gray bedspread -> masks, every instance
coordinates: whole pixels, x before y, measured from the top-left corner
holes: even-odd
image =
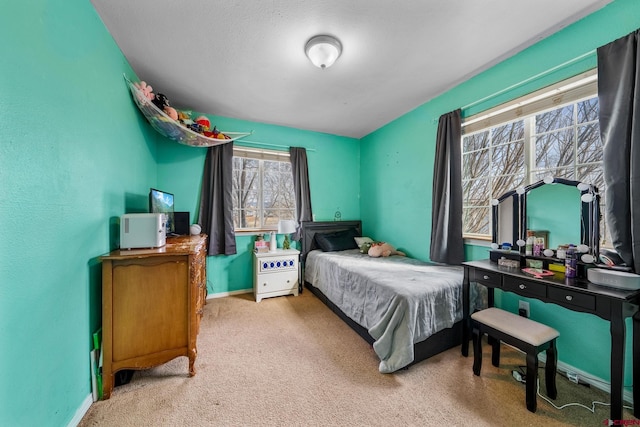
[[[379,371],[383,373],[393,372],[406,366],[414,360],[414,344],[427,338],[438,331],[451,327],[462,318],[462,293],[463,267],[432,264],[405,257],[372,258],[355,250],[335,252],[310,251],[305,262],[305,280],[321,291],[348,316],[366,329],[375,340],[373,347],[380,360]]]

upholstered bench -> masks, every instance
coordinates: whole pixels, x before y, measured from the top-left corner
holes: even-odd
[[[497,308],[489,308],[472,314],[474,355],[473,371],[475,375],[480,376],[482,361],[482,337],[485,332],[492,339],[492,362],[493,366],[499,367],[500,350],[500,341],[513,346],[526,353],[526,406],[529,411],[536,412],[537,406],[536,390],[537,382],[538,360],[537,355],[542,351],[546,351],[545,377],[547,395],[554,400],[557,396],[556,380],[557,356],[555,341],[559,334],[555,329],[532,320]]]

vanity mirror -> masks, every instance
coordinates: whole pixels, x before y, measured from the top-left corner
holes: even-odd
[[[566,244],[583,245],[580,252],[591,257],[584,257],[583,261],[590,262],[597,258],[599,250],[599,196],[597,188],[591,185],[561,178],[548,178],[533,184],[507,192],[497,199],[492,200],[492,240],[494,249],[505,243],[509,243],[523,255],[527,230],[543,230],[549,235],[544,247],[556,250],[559,245]]]

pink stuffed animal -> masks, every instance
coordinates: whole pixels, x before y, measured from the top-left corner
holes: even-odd
[[[377,242],[372,244],[367,254],[372,257],[387,257],[393,255],[406,256],[406,254],[402,252],[397,250],[391,245],[385,242]]]
[[[178,113],[176,109],[168,105],[164,107],[163,111],[172,119],[177,121],[179,117]]]
[[[155,96],[153,92],[153,88],[144,81],[140,81],[142,82],[135,82],[134,85],[144,96],[146,98],[149,100],[154,100]]]

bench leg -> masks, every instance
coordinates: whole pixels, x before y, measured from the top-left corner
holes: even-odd
[[[474,328],[472,333],[474,352],[474,356],[473,371],[476,376],[480,376],[481,369],[482,363],[482,336],[478,328]]]
[[[556,381],[557,363],[557,352],[555,346],[555,340],[553,340],[550,345],[546,352],[545,378],[547,394],[551,399],[556,399],[557,395]]]
[[[492,365],[495,367],[499,367],[500,361],[500,346],[501,342],[499,339],[493,338],[491,343],[492,347]]]
[[[536,391],[537,379],[538,361],[537,354],[527,353],[526,358],[527,365],[526,382],[526,405],[528,410],[535,413],[537,408],[537,400]]]

